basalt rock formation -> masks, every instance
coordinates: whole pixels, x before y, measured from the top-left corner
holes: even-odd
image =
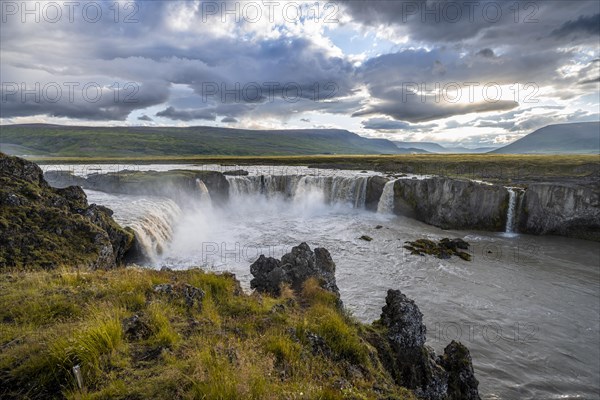
[[[381,319],[374,323],[375,330],[368,335],[367,339],[377,350],[382,363],[394,378],[397,384],[410,389],[420,398],[428,400],[480,400],[478,392],[478,382],[475,378],[469,351],[463,344],[454,341],[446,347],[442,356],[437,357],[433,349],[426,345],[426,328],[422,321],[423,316],[416,304],[398,290],[389,290],[386,297],[386,304],[382,309]]]
[[[204,184],[212,199],[217,200],[217,203],[228,199],[229,193],[229,184],[223,173],[213,171],[172,170],[163,172],[149,171],[124,171],[101,174],[90,174],[86,178],[75,176],[65,171],[48,171],[45,175],[51,185],[57,187],[62,187],[75,184],[84,188],[111,193],[143,195],[152,195],[169,197],[178,202],[184,202],[191,197],[202,195],[202,183]]]
[[[379,201],[382,195],[385,184],[389,180],[384,177],[380,176],[373,176],[368,178],[366,190],[366,194],[365,207],[367,210],[376,211],[378,206]]]
[[[454,341],[445,348],[443,355],[438,357],[433,349],[426,345],[426,328],[423,322],[423,316],[415,302],[407,297],[398,290],[388,290],[386,303],[382,310],[381,318],[363,332],[364,338],[375,350],[374,355],[398,385],[412,390],[418,398],[429,400],[480,400],[478,392],[478,382],[475,377],[469,350],[462,344]],[[259,259],[251,265],[251,272],[254,277],[250,286],[258,291],[275,296],[280,295],[281,284],[289,284],[295,291],[299,291],[306,280],[315,276],[321,283],[321,287],[339,296],[339,291],[335,282],[335,265],[327,249],[317,248],[313,253],[306,243],[302,243],[279,260],[261,255]],[[453,245],[464,247],[462,241],[455,241]]]
[[[495,231],[505,230],[509,194],[507,189],[501,186],[478,183],[471,181],[436,177],[426,179],[399,179],[394,183],[395,213],[415,218],[426,223],[446,229],[473,229]]]
[[[335,265],[329,252],[323,248],[315,248],[314,253],[306,243],[301,243],[300,245],[292,248],[291,252],[284,255],[281,260],[261,255],[251,266],[251,272],[254,277],[250,283],[253,289],[276,296],[280,294],[281,284],[288,284],[296,291],[300,292],[305,281],[312,277],[317,278],[323,288],[339,296],[339,290],[336,283],[335,274]]]
[[[134,233],[129,229],[122,229],[112,218],[112,210],[94,204],[88,205],[86,195],[80,187],[72,186],[60,189],[51,188],[44,179],[42,171],[36,164],[16,157],[10,157],[0,153],[0,235],[0,269],[9,268],[54,268],[58,266],[84,266],[92,268],[113,268],[122,262],[134,240]]]
[[[600,241],[600,191],[599,187],[540,183],[542,184],[530,184],[524,194],[522,215],[519,222],[519,231],[536,234],[553,234],[591,240]]]

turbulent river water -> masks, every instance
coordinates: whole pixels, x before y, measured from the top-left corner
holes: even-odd
[[[283,183],[272,177],[261,183],[259,176],[229,177],[231,199],[225,204],[211,204],[210,196],[204,195],[184,206],[166,198],[110,194],[87,190],[89,201],[111,207],[120,223],[133,227],[150,255],[149,266],[181,268],[197,266],[234,272],[247,289],[251,278],[248,266],[261,254],[278,258],[303,241],[314,247],[327,247],[337,265],[337,281],[345,305],[362,321],[369,322],[379,317],[387,289],[395,287],[415,300],[424,315],[428,342],[438,353],[453,339],[461,341],[470,348],[483,399],[597,399],[600,385],[600,301],[599,248],[597,243],[559,237],[542,237],[514,234],[512,225],[507,227],[508,233],[445,231],[411,219],[391,214],[393,200],[391,184],[385,188],[376,212],[364,210],[364,190],[367,173],[339,172],[335,177],[305,176],[316,172],[301,168]],[[458,258],[447,260],[409,255],[403,248],[404,241],[422,238],[439,239],[443,237],[461,237],[471,243],[473,260],[469,263]],[[290,171],[270,170],[270,175],[290,175]],[[174,167],[153,165],[145,169],[164,170]],[[361,235],[372,236],[372,242],[360,240]]]

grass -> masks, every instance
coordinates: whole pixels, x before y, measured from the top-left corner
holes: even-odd
[[[126,269],[87,271],[63,268],[52,271],[4,272],[0,278],[0,398],[132,399],[161,398],[186,399],[376,399],[415,399],[410,392],[396,385],[375,356],[375,350],[360,336],[367,329],[338,307],[333,296],[319,288],[317,282],[309,281],[300,295],[286,288],[279,298],[244,294],[232,275],[206,273],[197,269],[182,271],[157,271],[132,267]],[[206,293],[201,307],[187,305],[180,289],[187,284],[201,289]],[[159,284],[172,284],[173,293],[156,292],[153,288]],[[83,388],[79,387],[73,371],[78,365],[83,379]]]

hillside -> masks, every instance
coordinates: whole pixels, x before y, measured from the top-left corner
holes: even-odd
[[[8,125],[0,127],[1,135],[1,151],[14,155],[33,154],[42,154],[50,156],[95,157],[107,156],[114,157],[139,156],[234,155],[295,155],[328,154],[393,154],[404,153],[390,141],[383,139],[369,139],[344,130],[327,129],[319,130],[271,130],[267,131],[234,129],[210,127],[189,127],[185,128],[167,127],[91,127],[36,124]]]
[[[490,152],[500,154],[600,154],[600,122],[585,122],[578,123],[550,125],[540,129],[506,146]]]
[[[412,153],[450,153],[467,154],[486,153],[496,149],[494,147],[467,148],[462,146],[446,147],[434,142],[412,142],[394,141],[393,143],[402,150],[406,150]]]
[[[400,149],[420,149],[424,153],[430,152],[435,153],[442,153],[448,151],[444,147],[436,143],[430,142],[413,142],[396,141],[392,142]]]

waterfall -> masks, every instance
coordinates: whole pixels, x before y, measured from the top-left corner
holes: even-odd
[[[127,225],[133,229],[141,252],[148,260],[154,263],[170,244],[172,239],[174,226],[180,217],[182,212],[178,205],[172,199],[159,202],[153,202],[152,206],[144,205],[147,210],[141,217],[128,221]]]
[[[296,203],[303,203],[309,198],[314,200],[319,198],[321,202],[329,204],[346,204],[356,208],[364,208],[366,200],[366,192],[368,177],[331,177],[302,175],[263,175],[261,176],[228,176],[231,197],[236,197],[252,195],[262,195],[268,198],[282,197]]]
[[[200,179],[196,179],[196,183],[198,188],[200,192],[200,200],[202,204],[206,203],[211,204],[212,202],[210,194],[208,189],[204,182]]]
[[[377,213],[387,213],[385,214],[393,213],[394,209],[394,185],[397,180],[389,180],[385,185],[378,203],[377,209]]]
[[[524,194],[522,189],[509,187],[507,189],[509,193],[509,202],[507,212],[507,220],[506,224],[505,233],[510,233],[508,234],[516,233],[517,229],[517,225],[523,204]]]

